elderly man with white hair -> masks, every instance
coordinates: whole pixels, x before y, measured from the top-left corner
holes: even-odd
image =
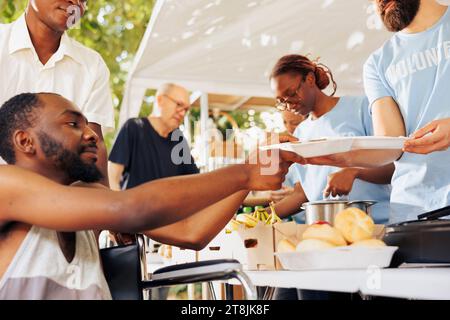
[[[146,117],[129,119],[120,130],[109,157],[109,176],[111,188],[115,190],[129,189],[149,181],[167,177],[198,173],[199,171],[192,157],[187,143],[181,131],[178,129],[190,107],[189,94],[185,88],[169,83],[160,87],[157,91],[152,115]]]

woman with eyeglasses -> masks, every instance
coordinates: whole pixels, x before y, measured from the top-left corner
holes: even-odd
[[[369,111],[367,98],[363,96],[348,96],[338,97],[334,96],[337,86],[332,73],[325,65],[311,61],[308,57],[300,55],[288,55],[281,58],[274,67],[270,77],[271,87],[277,98],[277,109],[287,111],[309,117],[296,128],[294,134],[295,138],[311,139],[323,137],[344,136],[364,136],[373,134],[371,118]],[[393,165],[375,169],[347,168],[343,169],[327,166],[295,165],[298,176],[298,182],[295,187],[294,193],[276,204],[275,210],[282,218],[296,212],[302,202],[318,201],[329,196],[348,195],[350,200],[374,200],[378,202],[372,209],[374,219],[376,223],[386,223],[389,217],[390,181],[394,169]],[[328,96],[324,91],[332,84],[332,93]]]

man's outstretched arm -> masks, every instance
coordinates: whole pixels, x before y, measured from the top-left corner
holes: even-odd
[[[206,208],[183,220],[167,226],[156,229],[143,232],[147,236],[161,243],[173,245],[188,249],[199,250],[203,249],[226,225],[233,217],[235,213],[247,196],[248,191],[240,191]]]
[[[281,162],[278,170],[274,175],[260,176],[261,166],[246,164],[232,166],[204,174],[163,179],[150,182],[126,191],[120,192],[62,186],[39,175],[13,166],[0,166],[0,221],[4,223],[11,221],[17,221],[61,231],[70,231],[92,229],[105,229],[126,232],[136,232],[160,227],[183,219],[241,190],[255,190],[276,189],[280,187],[288,166],[287,162]]]

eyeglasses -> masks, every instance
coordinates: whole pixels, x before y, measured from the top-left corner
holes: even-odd
[[[178,101],[169,96],[170,95],[164,94],[163,96],[167,98],[171,101],[176,104],[176,108],[178,109],[182,109],[186,112],[188,112],[191,106],[190,104],[186,104]]]
[[[297,105],[300,103],[298,95],[299,90],[300,90],[304,80],[301,80],[299,84],[294,93],[286,98],[279,98],[277,99],[275,107],[280,111],[288,111],[292,110],[292,107]],[[293,102],[288,100],[290,100],[291,99],[295,99],[298,101]]]

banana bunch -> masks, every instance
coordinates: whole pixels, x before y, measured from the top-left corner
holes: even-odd
[[[251,214],[243,213],[245,214],[241,214],[237,215],[236,220],[238,222],[244,225],[248,228],[252,228],[256,226],[259,220],[256,218],[255,213]]]
[[[281,219],[276,215],[273,201],[270,205],[271,210],[270,214],[262,207],[257,208],[252,214],[248,213],[245,213],[237,215],[236,219],[231,220],[226,227],[226,233],[230,233],[239,229],[239,225],[243,225],[248,228],[252,228],[256,226],[260,222],[266,225],[272,225],[278,222],[281,222]]]

